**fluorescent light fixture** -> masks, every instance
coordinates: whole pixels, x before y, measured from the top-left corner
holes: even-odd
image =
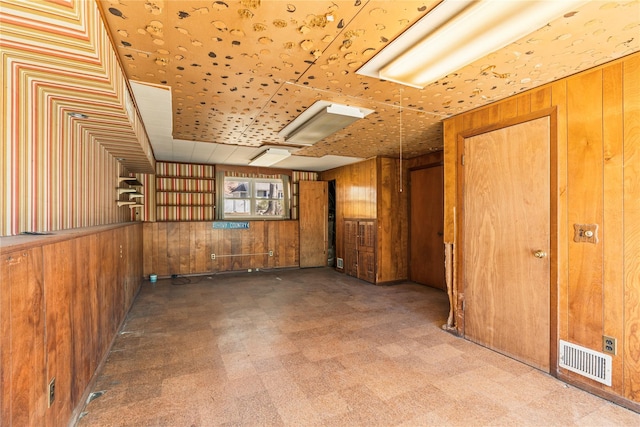
[[[429,12],[359,69],[356,73],[414,87],[421,88],[477,60],[510,44],[543,27],[553,20],[585,3],[585,0],[480,0],[476,1],[444,0]]]
[[[270,166],[279,162],[290,156],[292,154],[287,150],[285,149],[269,148],[254,158],[250,161],[249,165],[254,166]]]
[[[317,101],[294,120],[282,129],[278,135],[284,138],[286,142],[301,145],[311,145],[332,134],[346,127],[355,121],[363,118],[374,111],[373,110],[357,107],[349,106],[333,103],[326,101]]]

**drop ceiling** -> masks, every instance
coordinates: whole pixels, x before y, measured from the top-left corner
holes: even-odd
[[[356,74],[357,69],[412,24],[435,7],[439,1],[280,1],[254,0],[226,1],[98,0],[127,78],[132,82],[133,91],[157,160],[199,163],[244,165],[268,147],[287,148],[294,154],[275,166],[303,170],[324,170],[373,156],[414,157],[442,148],[442,119],[544,84],[640,50],[640,3],[636,1],[590,1],[525,37],[421,89],[417,89]],[[318,99],[374,110],[372,114],[309,147],[287,144],[278,132]]]

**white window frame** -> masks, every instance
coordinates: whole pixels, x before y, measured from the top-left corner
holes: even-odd
[[[225,176],[222,188],[222,219],[229,220],[250,219],[276,220],[289,218],[289,211],[288,188],[287,189],[288,182],[283,179],[275,178],[241,177]],[[248,184],[248,197],[229,198],[225,197],[225,191],[228,181],[245,182]],[[257,183],[275,183],[280,185],[282,189],[282,193],[279,198],[258,197],[256,187]],[[279,202],[282,207],[280,215],[262,215],[257,212],[257,207],[260,201],[270,201]],[[240,213],[226,212],[227,201],[241,201],[243,200],[249,202],[249,212],[245,213]]]

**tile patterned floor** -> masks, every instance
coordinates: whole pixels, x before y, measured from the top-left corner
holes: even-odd
[[[611,426],[640,425],[640,415],[572,387],[534,369],[441,330],[449,308],[444,292],[410,283],[384,287],[373,286],[326,268],[162,280],[155,285],[145,282],[94,388],[105,393],[88,404],[77,426],[515,426]]]

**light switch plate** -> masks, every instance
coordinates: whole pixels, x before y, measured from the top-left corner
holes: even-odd
[[[574,242],[598,243],[598,224],[574,224]]]

